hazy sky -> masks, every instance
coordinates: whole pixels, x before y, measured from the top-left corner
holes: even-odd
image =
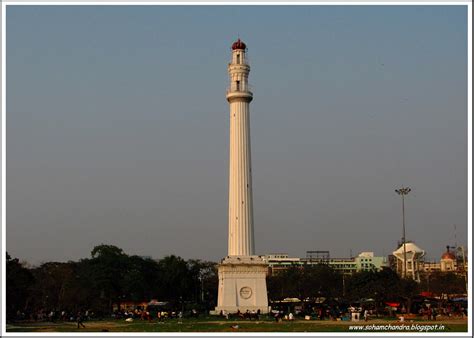
[[[225,97],[231,43],[239,36],[247,43],[251,65],[250,82],[253,86],[254,100],[251,104],[251,124],[256,250],[258,254],[281,252],[304,257],[307,250],[330,250],[332,257],[347,257],[360,251],[374,251],[377,256],[391,254],[401,236],[401,199],[393,190],[403,184],[413,188],[406,200],[407,238],[426,250],[430,259],[438,259],[446,245],[467,244],[467,9],[463,6],[76,6],[7,6],[7,250],[13,256],[34,264],[51,260],[63,261],[89,257],[93,247],[101,243],[115,244],[130,254],[149,255],[156,258],[172,253],[187,258],[218,260],[227,255],[228,104]]]

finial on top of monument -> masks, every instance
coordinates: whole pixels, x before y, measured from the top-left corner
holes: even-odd
[[[240,49],[245,50],[246,48],[246,44],[238,38],[238,40],[232,44],[232,50],[235,50]]]

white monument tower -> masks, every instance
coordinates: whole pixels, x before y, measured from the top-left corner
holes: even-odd
[[[232,46],[232,59],[228,66],[230,84],[226,96],[230,106],[230,156],[229,171],[228,256],[222,260],[218,270],[219,278],[218,301],[216,312],[223,310],[230,312],[259,310],[263,313],[268,313],[268,304],[266,284],[266,276],[268,267],[261,257],[255,255],[253,217],[250,138],[249,105],[253,98],[248,83],[248,76],[250,69],[246,56],[246,46],[239,38]]]

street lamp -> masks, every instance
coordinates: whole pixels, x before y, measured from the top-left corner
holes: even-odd
[[[406,188],[402,186],[402,188],[394,190],[397,194],[401,195],[402,199],[402,215],[403,235],[403,239],[402,237],[403,244],[404,264],[404,278],[408,277],[407,276],[407,265],[406,248],[406,244],[405,223],[405,216],[404,199],[405,195],[406,195],[412,190],[408,187],[406,187]]]

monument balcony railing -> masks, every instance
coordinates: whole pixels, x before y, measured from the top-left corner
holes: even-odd
[[[239,84],[241,85],[232,84],[232,85],[228,87],[226,92],[227,94],[231,92],[251,92],[253,91],[253,87],[252,86],[247,84],[245,85]]]

